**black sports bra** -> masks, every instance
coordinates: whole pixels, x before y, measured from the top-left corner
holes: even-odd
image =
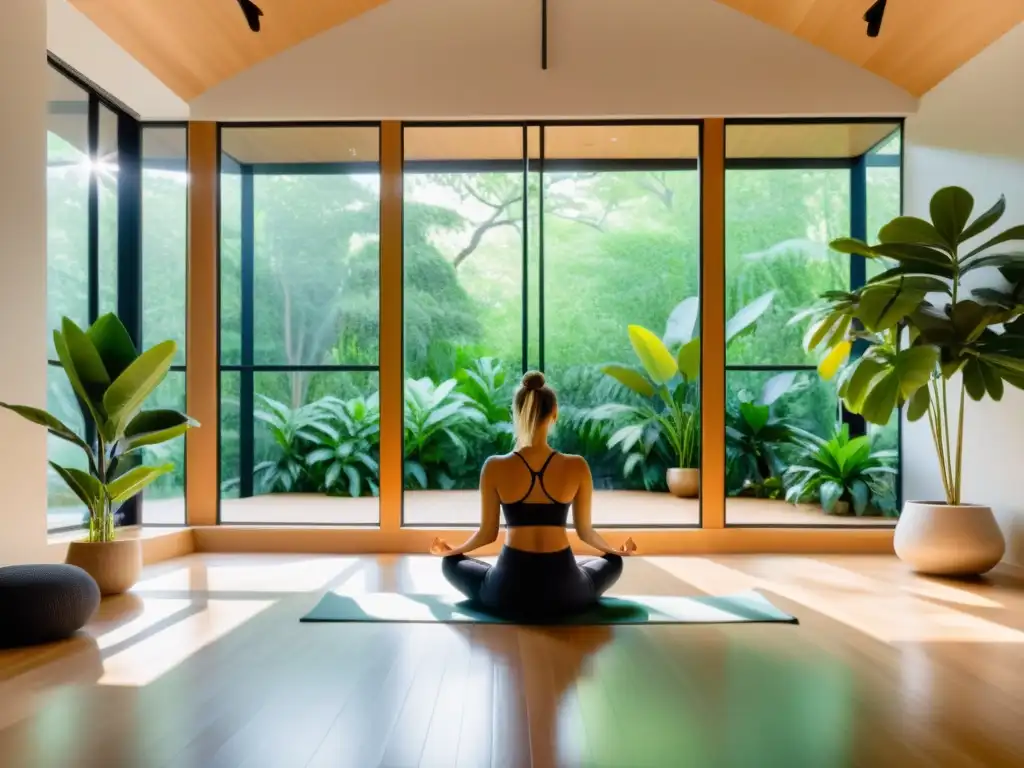
[[[508,528],[530,526],[545,526],[566,527],[570,503],[557,501],[549,495],[544,485],[543,475],[557,451],[552,451],[539,471],[535,471],[519,452],[515,450],[514,455],[519,457],[531,474],[531,483],[523,498],[518,501],[502,504],[507,529]],[[526,502],[539,479],[542,491],[550,502]]]

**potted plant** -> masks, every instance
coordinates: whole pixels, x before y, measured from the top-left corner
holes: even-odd
[[[643,405],[608,404],[591,410],[590,418],[626,422],[609,440],[609,449],[617,446],[627,455],[624,471],[627,476],[656,449],[662,439],[669,443],[674,465],[666,470],[666,482],[671,493],[681,498],[693,498],[699,495],[700,419],[699,408],[700,338],[698,334],[699,298],[690,297],[677,304],[668,318],[663,339],[640,325],[630,325],[627,330],[631,344],[644,372],[623,365],[605,365],[600,370],[642,398]],[[726,344],[748,332],[771,306],[775,291],[769,291],[743,307],[726,323]]]
[[[699,407],[697,387],[693,386],[699,375],[699,338],[680,347],[678,354],[673,356],[663,342],[651,331],[638,325],[632,325],[628,327],[630,342],[645,372],[619,365],[606,365],[600,369],[643,399],[642,405],[609,404],[593,409],[591,418],[625,420],[624,424],[609,439],[608,448],[617,447],[627,455],[625,469],[627,475],[642,461],[656,442],[663,438],[670,446],[674,465],[666,470],[666,482],[671,493],[680,498],[693,498],[699,495]]]
[[[893,465],[898,454],[892,450],[874,450],[869,436],[861,436],[851,439],[848,425],[843,424],[828,440],[803,430],[795,430],[793,464],[784,472],[783,481],[786,491],[786,500],[794,504],[816,499],[826,514],[846,515],[852,512],[860,517],[873,509],[886,514],[895,514],[896,502],[892,484],[886,478],[894,478],[897,472]]]
[[[992,228],[1006,211],[1004,198],[971,222],[974,200],[966,190],[954,186],[937,190],[930,203],[931,221],[903,215],[880,229],[878,245],[847,238],[832,242],[833,250],[887,261],[887,268],[857,291],[825,293],[822,304],[809,312],[813,320],[805,338],[806,347],[827,350],[819,370],[825,378],[838,374],[839,393],[849,410],[876,424],[886,424],[896,408],[906,404],[908,420],[928,419],[946,496],[942,501],[908,501],[897,524],[894,543],[897,554],[919,572],[955,575],[981,574],[999,563],[1006,545],[990,508],[962,502],[962,461],[965,397],[1001,399],[1005,384],[1024,389],[1024,252],[989,253],[994,246],[1024,238],[1024,226],[1013,227],[967,250],[963,244]],[[1000,280],[1000,286],[968,289],[964,282],[969,274],[973,283],[986,272]],[[959,377],[960,386],[950,386],[953,377]]]
[[[176,343],[166,340],[139,355],[126,329],[114,314],[106,314],[85,332],[67,317],[62,320],[61,330],[53,333],[58,358],[78,398],[87,424],[93,425],[96,439],[93,445],[44,409],[0,403],[5,408],[48,429],[49,433],[80,448],[87,455],[88,471],[50,463],[71,490],[89,509],[88,539],[70,544],[66,562],[83,568],[96,580],[103,595],[118,594],[128,590],[137,580],[142,568],[141,542],[137,539],[115,539],[114,507],[133,497],[160,476],[175,469],[173,464],[152,467],[138,464],[143,449],[178,437],[197,424],[184,414],[171,410],[142,410],[143,403],[165,377],[176,353]]]

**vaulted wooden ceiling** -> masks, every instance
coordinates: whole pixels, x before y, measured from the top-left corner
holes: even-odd
[[[890,81],[916,96],[921,96],[1024,19],[1024,0],[888,0],[881,31],[877,38],[868,38],[863,16],[875,0],[716,0],[770,25],[801,38]]]
[[[254,0],[264,13],[261,33],[250,32],[237,0],[68,0],[183,99],[190,100],[223,81],[319,33],[346,22],[388,0]],[[716,0],[763,22],[801,38],[886,79],[919,97],[1024,19],[1024,0],[889,0],[880,37],[868,38],[863,15],[873,0]]]
[[[257,34],[250,30],[237,0],[68,0],[73,5],[180,97],[190,100],[217,84],[321,32],[346,22],[381,4],[387,0],[254,0],[263,13],[261,31]]]

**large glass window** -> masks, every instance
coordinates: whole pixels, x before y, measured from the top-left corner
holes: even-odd
[[[61,317],[67,316],[84,327],[90,320],[89,270],[90,172],[89,132],[89,94],[51,68],[49,75],[49,99],[47,143],[47,324],[49,329],[59,328]],[[52,336],[48,333],[47,409],[84,435],[84,425],[77,401],[56,357]],[[87,511],[52,468],[48,468],[48,525],[51,530],[80,526]],[[48,435],[48,458],[60,464],[86,469],[85,455],[69,443]]]
[[[188,228],[187,128],[183,126],[143,126],[141,146],[142,155],[141,204],[142,248],[141,258],[142,287],[142,342],[145,347],[167,340],[174,340],[178,348],[172,371],[154,394],[149,407],[186,411],[185,395],[186,291]],[[185,440],[178,439],[147,450],[146,461],[158,464],[173,462],[176,470],[162,477],[147,490],[142,510],[142,521],[147,524],[185,524]]]
[[[318,126],[314,127],[239,127],[222,129],[221,251],[222,473],[221,521],[229,523],[252,523],[365,525],[378,523],[379,446],[378,365],[379,333],[379,132],[376,126]]]
[[[557,125],[541,126],[408,126],[405,130],[405,525],[470,525],[479,518],[478,478],[484,459],[512,448],[509,405],[524,369],[542,368],[560,397],[560,416],[552,441],[559,450],[586,455],[595,475],[594,520],[603,525],[698,525],[699,504],[696,498],[678,499],[668,494],[667,471],[681,465],[696,472],[699,449],[699,399],[695,368],[699,359],[698,308],[699,220],[698,127],[689,125]],[[626,368],[646,376],[630,338],[661,346],[674,361],[681,346],[691,343],[692,381],[676,373],[663,383],[668,400],[640,395],[621,383]]]
[[[62,317],[68,317],[84,329],[108,311],[120,314],[134,337],[142,336],[137,321],[138,303],[137,262],[141,257],[133,243],[139,225],[138,200],[121,186],[124,180],[121,163],[136,168],[138,146],[125,144],[129,157],[122,157],[122,129],[138,130],[138,123],[54,64],[50,69],[47,135],[47,324],[51,330],[59,328]],[[87,427],[76,398],[59,363],[52,339],[48,334],[47,407],[85,439],[93,439],[92,429]],[[48,477],[48,525],[51,531],[82,526],[87,512],[52,468]],[[50,435],[48,445],[49,459],[61,465],[87,469],[83,452]],[[117,511],[118,525],[139,522],[139,499],[131,499]],[[180,322],[183,336],[184,303],[175,309],[164,304],[156,310],[164,322]],[[176,385],[170,379],[161,389],[158,399],[169,406],[182,398],[170,395]],[[177,262],[166,252],[153,261],[184,268],[184,249],[177,251]],[[187,225],[183,213],[168,229],[183,241]],[[175,445],[178,472],[179,485],[184,472],[180,445]],[[149,491],[148,497],[158,496],[171,478],[166,479]],[[179,186],[183,183],[183,163],[180,159]],[[123,276],[119,274],[125,263],[133,265]],[[161,291],[175,290],[169,283],[163,283]],[[184,191],[178,208],[183,212]],[[173,219],[175,214],[168,208],[164,211]],[[183,511],[174,522],[183,522]]]
[[[865,457],[873,459],[898,446],[896,416],[885,429],[868,431],[862,419],[842,411],[834,380],[823,380],[817,369],[821,354],[804,346],[807,323],[793,320],[827,291],[845,291],[861,286],[876,266],[830,250],[829,242],[840,237],[872,238],[882,224],[900,213],[899,124],[879,122],[761,123],[738,121],[726,125],[727,493],[727,522],[732,525],[849,525],[894,523],[897,477],[827,469],[843,442],[861,439],[871,445]],[[896,459],[879,459],[896,469]]]

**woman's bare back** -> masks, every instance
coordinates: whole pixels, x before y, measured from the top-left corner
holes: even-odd
[[[574,502],[580,489],[581,481],[589,474],[581,471],[582,457],[551,452],[547,445],[520,449],[519,456],[512,454],[492,457],[488,462],[488,470],[502,505],[521,501],[544,504],[553,501],[569,504]],[[562,550],[570,545],[565,528],[552,526],[519,526],[508,529],[506,543],[516,549],[537,552],[550,552]],[[543,487],[539,480],[531,485],[532,477],[523,460],[535,471],[539,471],[551,457],[543,473]]]

